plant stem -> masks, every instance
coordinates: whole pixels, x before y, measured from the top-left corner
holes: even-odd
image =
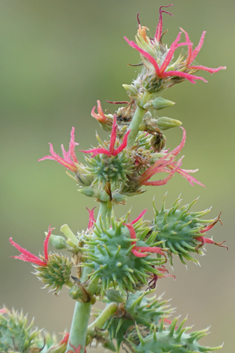
[[[108,194],[104,191],[103,191],[100,198],[99,210],[96,223],[97,223],[98,227],[101,223],[102,222],[105,227],[108,228],[109,228],[110,224],[112,207],[112,202],[111,202]]]
[[[83,353],[86,345],[87,329],[89,321],[91,308],[92,303],[85,303],[77,301],[75,305],[73,317],[69,337],[69,339],[66,352],[73,349],[70,344],[71,343],[74,347],[78,348],[79,344],[82,347],[79,353]],[[103,191],[100,198],[100,205],[96,223],[99,225],[102,222],[104,226],[109,228],[111,216],[112,207],[112,203],[107,193]],[[90,268],[86,267],[83,270],[81,280],[82,283],[86,281],[90,272]],[[95,283],[91,283],[88,289],[91,294],[93,294],[96,292],[98,281]]]
[[[86,342],[86,337],[88,324],[89,322],[91,306],[91,303],[84,303],[77,301],[75,305],[75,307],[69,337],[67,348],[66,352],[70,351],[68,350],[74,351],[73,347],[70,346],[70,342],[74,347],[78,348],[80,344],[82,348],[81,347],[80,353],[84,353],[85,346]]]
[[[90,332],[97,328],[101,329],[107,320],[114,314],[117,309],[118,304],[113,302],[106,306],[105,308],[94,322],[88,326],[88,332]]]
[[[102,329],[103,326],[108,319],[116,312],[118,305],[118,304],[113,302],[106,306],[106,308],[105,308],[94,322],[88,326],[87,334],[87,338],[88,338],[87,342],[91,342],[96,333],[95,329]]]
[[[143,105],[147,103],[150,100],[151,94],[147,92],[145,92],[139,104],[136,109],[131,122],[129,129],[131,130],[129,135],[128,138],[128,142],[127,146],[129,147],[133,146],[137,135],[139,131],[139,126],[141,123],[143,119],[144,115],[146,111],[143,107]]]
[[[75,305],[73,317],[69,337],[66,353],[70,350],[74,351],[72,346],[71,348],[70,342],[76,349],[80,344],[82,347],[79,353],[84,353],[86,343],[87,329],[89,321],[92,302],[85,303],[77,301]],[[89,292],[93,295],[97,290],[98,280],[91,283],[88,288]],[[84,268],[82,273],[81,282],[83,282],[87,280],[90,269],[88,268]]]

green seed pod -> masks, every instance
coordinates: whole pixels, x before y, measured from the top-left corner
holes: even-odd
[[[90,275],[90,281],[100,279],[100,291],[101,297],[110,287],[114,287],[118,286],[120,292],[124,294],[125,290],[134,291],[137,285],[147,285],[147,279],[150,278],[151,273],[155,273],[158,274],[158,270],[154,268],[154,265],[159,265],[165,262],[164,258],[139,257],[132,253],[133,245],[134,247],[128,228],[124,225],[124,221],[120,221],[116,222],[112,217],[112,226],[108,229],[102,224],[98,226],[96,223],[92,235],[88,236],[84,235],[84,241],[87,245],[87,253],[83,254],[89,260],[80,265],[83,267],[89,267],[93,269]],[[142,246],[142,242],[138,242],[137,246]],[[136,230],[137,236],[138,239],[138,230]],[[150,228],[146,228],[147,233]]]
[[[52,234],[49,239],[49,241],[54,248],[58,250],[62,249],[66,249],[67,248],[67,244],[65,238],[61,236],[54,235]]]
[[[145,331],[143,335],[143,333],[138,326],[135,327],[136,335],[133,331],[129,334],[127,334],[127,340],[134,352],[139,353],[160,353],[164,352],[179,353],[187,353],[191,352],[198,353],[208,353],[215,350],[222,348],[222,346],[216,347],[206,347],[199,345],[198,340],[202,337],[208,335],[208,329],[191,333],[185,333],[191,328],[189,327],[181,329],[186,319],[177,327],[176,327],[178,319],[176,317],[167,329],[164,325],[163,320],[158,328],[154,324],[147,336]],[[138,335],[138,340],[136,334]]]
[[[144,109],[147,109],[152,108],[156,110],[160,110],[165,108],[173,106],[176,103],[169,100],[165,99],[161,97],[157,97],[152,101],[149,102],[144,105]]]
[[[157,119],[157,123],[158,127],[162,130],[166,130],[174,127],[178,127],[178,126],[182,125],[182,122],[178,120],[167,117],[161,117]]]
[[[29,352],[34,349],[37,339],[37,337],[41,331],[37,330],[32,330],[33,320],[28,326],[27,320],[27,316],[24,316],[22,312],[20,313],[13,311],[6,310],[8,311],[4,314],[0,314],[0,352]]]
[[[58,293],[60,292],[63,286],[70,282],[70,276],[72,265],[68,258],[61,255],[55,254],[50,254],[49,259],[46,266],[40,266],[36,265],[34,266],[36,270],[34,274],[45,284],[45,288],[47,287],[51,287],[51,291]]]
[[[157,232],[156,241],[162,241],[160,247],[167,248],[170,254],[178,255],[182,262],[185,264],[185,260],[190,260],[199,263],[190,253],[192,252],[202,254],[198,249],[197,246],[200,242],[195,238],[201,236],[200,230],[202,230],[205,223],[209,223],[212,222],[199,219],[210,211],[206,210],[201,212],[189,212],[189,210],[195,203],[197,199],[190,204],[179,208],[181,200],[179,198],[175,201],[170,209],[165,209],[164,200],[165,202],[165,197],[160,211],[155,210],[155,215],[152,229]],[[169,258],[172,264],[172,257]]]
[[[122,313],[115,316],[111,317],[106,323],[104,327],[108,329],[111,340],[116,339],[117,343],[118,351],[122,342],[123,342],[123,338],[133,325],[137,324],[146,327],[147,331],[152,324],[158,324],[159,320],[163,316],[165,317],[170,314],[172,310],[168,309],[167,301],[161,301],[162,297],[156,298],[156,296],[151,298],[145,297],[150,293],[154,291],[138,291],[134,293],[129,293],[128,298],[125,304],[121,304],[121,308],[116,311]]]
[[[120,182],[124,183],[128,180],[126,175],[132,172],[133,165],[130,159],[124,151],[115,156],[108,156],[104,154],[99,154],[94,157],[86,157],[86,160],[89,165],[89,172],[93,175],[94,179],[94,183],[100,183],[104,185],[108,182],[113,183],[116,187],[120,187]]]
[[[170,314],[172,310],[167,308],[170,306],[166,305],[169,301],[161,301],[161,295],[158,299],[154,296],[150,298],[145,296],[155,291],[155,287],[152,291],[138,291],[134,293],[130,293],[126,302],[125,307],[126,311],[133,317],[137,323],[144,325],[149,326],[154,323],[157,324],[159,320],[163,315],[166,316]]]

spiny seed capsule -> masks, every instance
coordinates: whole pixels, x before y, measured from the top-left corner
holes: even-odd
[[[56,292],[57,294],[62,289],[63,285],[66,285],[70,280],[70,276],[71,272],[72,264],[68,258],[61,255],[55,254],[50,254],[49,259],[47,263],[47,266],[39,266],[35,265],[35,270],[36,268],[35,274],[45,285],[45,287],[51,287],[51,290]]]
[[[132,253],[133,245],[133,240],[127,227],[120,221],[116,222],[112,217],[112,224],[111,228],[107,229],[101,223],[101,226],[95,225],[92,237],[87,235],[85,242],[87,245],[87,253],[86,257],[88,261],[83,263],[81,267],[89,267],[93,269],[90,275],[90,280],[100,279],[100,291],[101,295],[111,287],[118,287],[120,292],[124,294],[126,290],[133,292],[138,285],[143,286],[147,284],[152,272],[158,274],[158,270],[153,266],[165,263],[165,258],[151,258],[150,256],[142,257],[138,257]],[[142,246],[143,241],[138,240],[137,245]]]
[[[166,328],[162,319],[159,326],[153,325],[150,330],[146,335],[146,330],[143,330],[141,326],[135,326],[131,332],[127,336],[127,341],[130,345],[134,352],[139,353],[157,353],[161,352],[182,353],[187,353],[192,352],[203,353],[201,352],[207,353],[222,348],[222,346],[216,347],[209,347],[201,346],[197,341],[202,337],[208,335],[208,329],[191,333],[185,333],[191,328],[181,328],[186,320],[186,318],[177,328],[177,323],[178,319],[176,318],[171,322],[170,326]]]
[[[119,301],[118,313],[115,317],[115,315],[108,320],[105,325],[104,328],[108,330],[110,335],[111,340],[116,339],[117,343],[118,349],[123,341],[123,336],[128,332],[130,332],[132,325],[136,325],[144,327],[148,330],[152,324],[157,325],[163,316],[165,317],[170,314],[172,310],[168,308],[167,301],[161,301],[162,297],[157,298],[155,296],[151,298],[145,297],[149,294],[155,291],[155,289],[150,292],[148,291],[138,291],[134,293],[129,293],[128,298],[125,303]],[[111,301],[118,295],[116,293],[116,296],[112,296]]]
[[[204,229],[204,225],[207,221],[199,219],[210,211],[206,210],[201,212],[189,212],[189,210],[195,203],[197,199],[187,205],[180,208],[180,200],[178,197],[170,209],[165,209],[165,197],[160,211],[157,211],[154,205],[155,213],[152,229],[157,232],[156,241],[162,241],[161,246],[168,249],[170,254],[178,255],[182,262],[185,264],[185,260],[190,260],[199,263],[190,253],[192,252],[201,253],[198,248],[199,241],[196,239],[201,235],[200,230]],[[170,256],[170,260],[172,263],[172,256]],[[209,224],[212,221],[208,221]]]
[[[31,352],[32,346],[36,347],[35,344],[38,340],[37,337],[40,332],[39,330],[32,330],[33,320],[28,326],[27,320],[27,316],[24,316],[22,312],[20,313],[13,311],[6,310],[6,314],[0,314],[0,351],[3,352]]]
[[[104,185],[107,181],[112,183],[117,186],[121,182],[125,183],[127,180],[127,174],[131,173],[132,165],[129,160],[129,159],[124,151],[116,156],[110,156],[98,154],[97,156],[93,157],[86,157],[86,160],[89,165],[89,172],[93,175],[94,179],[94,183],[96,182],[100,183]]]

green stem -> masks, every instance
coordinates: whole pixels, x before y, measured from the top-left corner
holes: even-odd
[[[139,131],[139,126],[142,122],[144,115],[146,111],[143,107],[144,105],[145,104],[150,100],[151,94],[147,92],[145,92],[137,108],[136,109],[129,128],[131,130],[129,135],[128,138],[128,142],[127,146],[130,147],[134,145],[136,137]]]
[[[71,328],[66,352],[70,351],[74,352],[74,348],[69,344],[71,343],[74,347],[78,348],[80,344],[82,348],[79,353],[84,353],[84,349],[86,344],[86,341],[87,329],[90,317],[91,303],[84,303],[77,301],[75,305]]]
[[[108,228],[109,228],[110,224],[112,207],[112,203],[108,195],[104,190],[100,198],[99,210],[96,223],[97,223],[98,227],[101,223],[102,222],[105,227]]]
[[[101,313],[96,320],[89,325],[88,328],[87,332],[88,342],[92,341],[93,338],[96,334],[95,330],[96,328],[101,329],[107,320],[116,312],[118,305],[118,304],[113,302],[106,306],[106,307]]]
[[[78,348],[80,344],[82,348],[81,347],[80,353],[84,353],[84,351],[86,343],[87,329],[89,321],[91,308],[91,302],[85,303],[78,301],[77,301],[75,305],[73,317],[69,336],[66,352],[70,351],[74,352],[74,348],[69,344],[71,343],[74,347]],[[89,289],[89,290],[91,294],[94,294],[97,288],[98,280],[96,283],[92,283],[92,287],[90,284]],[[82,277],[81,278],[81,282],[83,282],[87,280],[89,271],[83,271]]]
[[[111,303],[105,307],[105,308],[94,322],[88,326],[88,332],[92,332],[95,328],[97,328],[101,329],[107,320],[116,312],[118,305],[118,304],[113,302]]]
[[[85,345],[86,345],[87,329],[89,321],[91,308],[92,303],[85,303],[77,301],[75,305],[73,317],[69,337],[69,339],[66,352],[74,350],[70,343],[75,347],[78,348],[79,344],[82,347],[79,353],[84,353]],[[100,198],[100,205],[96,223],[98,226],[102,222],[106,228],[109,227],[110,223],[112,207],[112,203],[107,193],[104,190]],[[82,283],[86,281],[90,272],[90,268],[85,267],[82,274],[81,281]],[[98,283],[98,279],[94,284],[93,282],[89,285],[88,290],[92,295],[96,292]]]
[[[108,225],[107,225],[109,229],[111,223],[111,219],[112,211],[113,204],[112,201],[108,201],[107,204],[107,217],[106,215],[107,219]]]

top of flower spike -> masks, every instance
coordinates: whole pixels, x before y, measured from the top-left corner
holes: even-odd
[[[183,30],[182,30],[185,34],[186,40],[185,42],[179,43],[182,32],[179,32],[175,40],[168,50],[161,42],[163,21],[162,20],[162,12],[172,15],[168,12],[163,10],[161,6],[159,11],[160,15],[154,39],[150,39],[146,34],[146,27],[142,27],[139,24],[139,29],[136,38],[136,43],[125,38],[129,45],[138,50],[141,55],[144,64],[148,71],[152,71],[154,69],[156,77],[162,79],[180,77],[188,80],[192,83],[196,83],[196,80],[202,80],[208,82],[202,77],[193,75],[194,71],[202,70],[214,73],[222,69],[226,69],[226,67],[219,67],[214,69],[203,66],[190,66],[193,60],[195,59],[203,44],[205,33],[204,31],[198,45],[193,52],[192,49],[192,44],[187,33]],[[172,61],[175,50],[182,46],[188,46],[188,55],[186,60],[184,62],[183,57],[179,57],[174,63]],[[163,6],[168,7],[173,5]]]

